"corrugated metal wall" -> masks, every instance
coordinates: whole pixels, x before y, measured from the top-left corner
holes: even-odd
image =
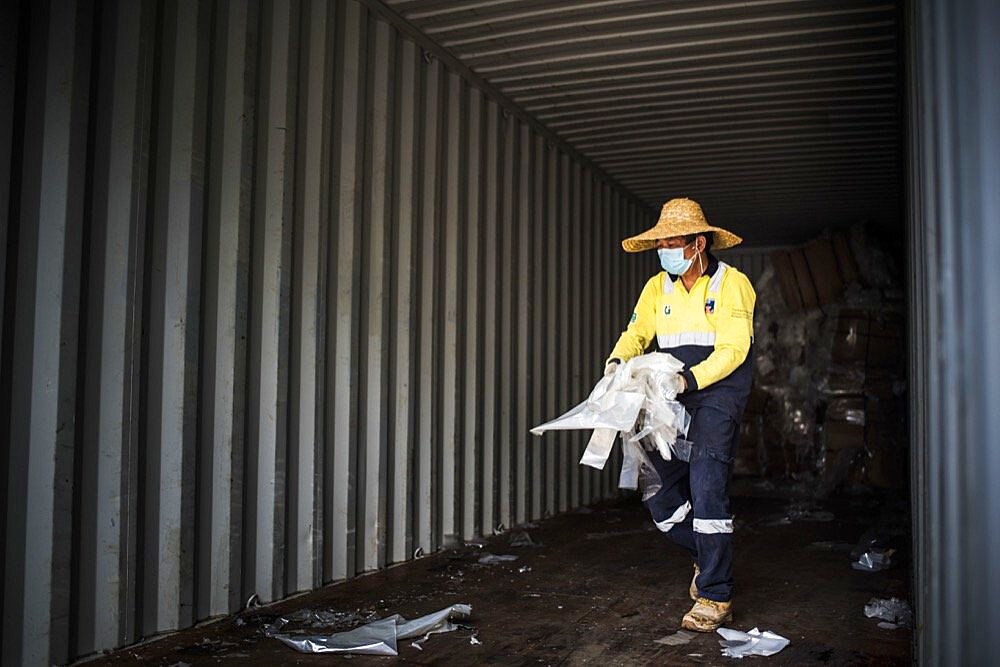
[[[746,247],[741,245],[733,249],[721,251],[717,253],[720,259],[742,271],[756,287],[759,279],[767,267],[771,266],[770,253],[779,246],[763,247]]]
[[[916,654],[919,664],[985,665],[997,663],[996,637],[1000,616],[996,603],[1000,593],[1000,449],[997,438],[1000,433],[1000,304],[995,295],[1000,282],[1000,72],[1000,4],[987,0],[960,2],[929,0],[908,5],[908,92],[910,101],[909,210],[909,332],[913,407],[909,412],[913,443],[912,488],[915,554]]]
[[[458,541],[614,494],[614,469],[599,474],[576,465],[584,434],[530,438],[527,429],[583,399],[652,265],[623,255],[618,240],[650,223],[651,212],[559,144],[352,1],[4,2],[0,28],[0,209],[2,217],[1,437],[3,664],[60,662],[233,611],[252,593],[272,601]]]

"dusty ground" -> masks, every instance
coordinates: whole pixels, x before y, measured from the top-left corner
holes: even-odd
[[[457,632],[432,636],[419,650],[402,641],[399,658],[353,657],[350,665],[390,663],[467,665],[482,664],[724,664],[732,661],[721,656],[717,635],[702,635],[681,646],[664,646],[653,641],[675,632],[691,603],[686,595],[692,569],[686,557],[653,528],[636,498],[544,520],[528,532],[545,546],[511,549],[509,534],[489,538],[482,548],[469,545],[263,608],[108,655],[88,665],[175,664],[328,664],[349,658],[300,654],[263,634],[264,623],[303,607],[383,616],[398,612],[410,619],[458,602],[472,604],[473,618]],[[733,500],[737,521],[735,618],[728,627],[769,629],[790,639],[791,644],[777,656],[748,658],[770,664],[882,665],[911,663],[911,631],[881,629],[861,611],[871,597],[909,597],[908,536],[898,532],[892,539],[898,565],[882,573],[852,571],[847,551],[880,516],[905,530],[906,518],[892,513],[899,505],[880,499],[830,501],[817,508],[834,513],[834,521],[796,520],[781,525],[790,501],[743,486],[752,493]],[[486,566],[475,562],[483,552],[519,555],[517,562]],[[471,644],[473,634],[482,644]]]

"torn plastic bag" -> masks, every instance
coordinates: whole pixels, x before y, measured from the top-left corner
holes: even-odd
[[[654,352],[631,359],[619,366],[613,375],[602,378],[585,401],[558,418],[531,429],[532,434],[539,435],[550,430],[595,429],[579,463],[603,470],[618,433],[633,442],[652,443],[663,459],[669,460],[675,456],[687,461],[690,451],[690,443],[681,443],[681,435],[686,435],[691,417],[676,399],[676,375],[684,365],[670,354]],[[626,458],[632,456],[627,474],[623,471],[624,488],[638,488],[639,457],[634,456],[636,450],[626,447],[622,444]]]
[[[306,635],[278,634],[271,630],[268,635],[303,653],[347,653],[360,655],[398,656],[397,641],[456,630],[457,626],[451,623],[451,619],[468,618],[471,614],[471,606],[464,604],[456,604],[436,612],[409,621],[398,614],[372,622],[349,631],[323,635]],[[287,623],[287,619],[278,619],[278,628]]]

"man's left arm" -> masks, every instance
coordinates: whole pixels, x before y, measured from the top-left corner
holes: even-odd
[[[738,272],[735,272],[725,280],[719,299],[720,303],[716,315],[716,340],[713,352],[703,361],[682,372],[687,384],[686,392],[702,389],[726,377],[736,370],[744,361],[749,353],[753,334],[753,313],[756,297],[752,286],[746,276]]]

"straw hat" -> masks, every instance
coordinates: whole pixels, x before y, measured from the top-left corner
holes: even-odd
[[[662,208],[658,222],[654,227],[638,235],[622,240],[622,247],[627,252],[638,252],[654,248],[658,240],[673,237],[714,232],[712,248],[720,250],[735,246],[743,241],[740,237],[724,229],[709,225],[698,202],[685,198],[676,198],[668,201]]]

